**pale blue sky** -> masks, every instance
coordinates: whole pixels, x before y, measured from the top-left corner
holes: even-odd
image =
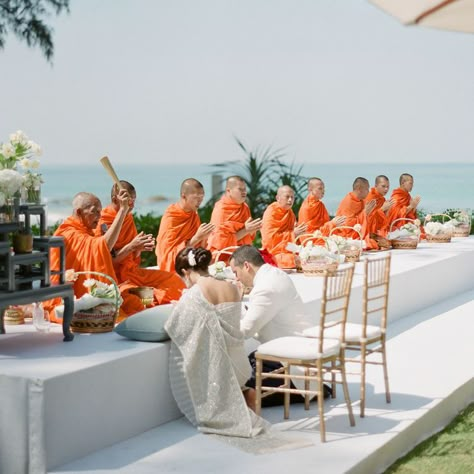
[[[105,153],[115,163],[151,162],[160,163],[213,163],[241,157],[233,139],[234,133],[251,147],[258,145],[286,146],[289,158],[302,162],[472,162],[474,157],[474,35],[403,26],[368,2],[361,0],[71,0],[71,14],[54,20],[55,62],[51,68],[38,49],[29,49],[9,35],[5,50],[0,53],[0,141],[6,140],[10,132],[20,128],[45,148],[43,163],[95,163]]]

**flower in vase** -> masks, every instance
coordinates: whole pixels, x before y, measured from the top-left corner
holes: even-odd
[[[22,175],[16,171],[11,169],[0,169],[0,205],[3,206],[8,198],[10,198],[21,189],[24,179]]]
[[[41,147],[36,143],[28,138],[25,133],[20,130],[9,135],[9,142],[2,143],[0,147],[0,169],[12,169],[16,168],[17,163],[21,161],[28,160],[35,156],[40,156],[42,152]]]

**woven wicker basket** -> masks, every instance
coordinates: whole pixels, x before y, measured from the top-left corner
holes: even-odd
[[[98,272],[86,271],[84,272],[75,272],[76,275],[97,275],[109,280],[114,286],[116,294],[115,302],[106,305],[111,307],[109,311],[100,312],[95,308],[85,311],[74,312],[70,327],[72,331],[78,333],[101,333],[110,332],[113,330],[119,309],[119,299],[120,293],[115,281],[108,275]]]
[[[454,228],[453,237],[469,237],[470,233],[470,225],[468,224],[462,224]]]
[[[362,251],[363,245],[363,241],[361,233],[353,227],[349,226],[339,226],[334,228],[330,231],[329,238],[332,234],[337,235],[335,232],[342,229],[348,229],[358,234],[359,240],[359,248],[355,249],[345,249],[341,250],[341,254],[345,255],[345,261],[352,263],[359,262]]]
[[[414,238],[398,239],[394,239],[390,240],[393,249],[416,249],[419,241],[419,236]],[[404,218],[400,218],[393,221],[390,226],[389,233],[391,233],[393,229],[394,224],[399,221],[405,221],[414,223],[415,221],[414,219]]]
[[[429,222],[425,217],[424,225],[425,227],[425,233],[426,233],[425,238],[427,242],[434,243],[447,243],[451,242],[452,233],[447,233],[436,235],[431,235],[426,232],[426,224]],[[445,214],[434,214],[430,216],[433,217],[439,217],[439,216],[443,217],[443,224],[446,217],[449,221],[451,219],[449,215]]]
[[[432,235],[426,234],[426,241],[432,243],[450,243],[451,241],[451,235],[444,234],[438,235]]]
[[[318,259],[310,257],[308,260],[301,262],[302,270],[305,276],[323,276],[326,272],[329,274],[333,274],[337,271],[338,267],[338,262],[332,262],[328,263],[327,259]]]
[[[140,298],[142,302],[145,307],[149,306],[153,303],[154,295],[154,291],[153,287],[141,286],[129,289],[129,293],[135,294],[136,295]]]

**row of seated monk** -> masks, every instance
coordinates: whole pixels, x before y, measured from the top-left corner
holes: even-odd
[[[204,198],[204,186],[194,178],[186,179],[181,186],[179,202],[169,206],[163,215],[157,237],[137,231],[132,214],[137,193],[132,184],[126,181],[112,187],[110,204],[103,209],[99,197],[87,192],[78,193],[73,200],[73,213],[59,226],[54,235],[64,237],[66,252],[66,268],[76,271],[93,271],[108,274],[118,283],[123,300],[118,320],[142,310],[143,304],[139,297],[127,291],[138,286],[154,287],[154,304],[165,304],[179,299],[186,285],[175,272],[174,263],[178,252],[186,247],[204,247],[214,253],[228,247],[253,244],[257,230],[261,232],[263,249],[269,253],[280,268],[294,268],[294,255],[286,249],[288,243],[293,242],[301,235],[318,231],[327,236],[336,227],[342,227],[340,235],[353,238],[355,232],[348,228],[359,224],[362,237],[370,250],[378,248],[377,237],[385,237],[392,222],[400,218],[416,218],[416,209],[421,199],[410,195],[414,181],[410,174],[401,174],[399,187],[394,190],[389,201],[385,197],[389,190],[389,179],[382,175],[376,177],[374,186],[371,190],[367,178],[357,177],[353,184],[353,190],[343,198],[332,220],[322,200],[325,190],[324,182],[319,178],[311,178],[308,182],[308,194],[299,211],[298,220],[292,209],[294,202],[294,191],[289,185],[278,188],[275,202],[269,205],[261,218],[253,218],[246,202],[247,190],[245,181],[239,175],[227,178],[224,195],[215,204],[210,223],[202,223],[197,212]],[[158,269],[140,268],[141,254],[145,251],[156,251]],[[80,277],[74,283],[75,296],[79,298],[88,291],[83,284],[86,277]],[[51,270],[59,269],[59,253],[52,249]],[[51,312],[51,320],[56,320],[54,309],[62,300],[56,299],[49,302],[47,307]]]

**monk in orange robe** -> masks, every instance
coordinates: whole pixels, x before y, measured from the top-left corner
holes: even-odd
[[[118,283],[118,279],[115,273],[111,255],[111,251],[115,244],[128,211],[130,197],[126,190],[121,190],[117,197],[119,207],[114,220],[103,236],[94,236],[94,230],[98,224],[102,207],[99,199],[93,194],[82,192],[77,194],[73,200],[73,215],[69,217],[59,226],[53,235],[63,237],[65,244],[65,252],[66,268],[78,271],[94,271],[104,273],[111,277]],[[74,283],[74,297],[79,298],[89,290],[83,285],[86,278],[101,278],[93,276],[80,276]],[[56,298],[45,303],[45,309],[50,311],[51,320],[60,323],[62,319],[57,319],[54,310],[55,306],[62,304],[62,299]],[[60,264],[59,249],[53,249],[51,255],[51,271],[59,270]],[[125,304],[128,295],[122,295]]]
[[[255,237],[256,231],[260,229],[262,223],[260,218],[252,219],[249,207],[246,203],[247,191],[245,180],[238,176],[232,176],[227,179],[225,193],[221,199],[217,201],[212,212],[211,221],[215,228],[208,241],[208,249],[214,253],[230,246],[251,245]],[[222,256],[222,260],[227,261],[229,256],[226,257]]]
[[[394,203],[387,215],[387,223],[389,227],[396,219],[402,218],[417,219],[417,214],[416,209],[421,199],[420,196],[411,197],[410,193],[413,189],[414,181],[413,176],[407,173],[405,173],[400,176],[400,188],[394,189],[391,196],[394,201]],[[392,228],[393,230],[399,228],[408,222],[406,221],[398,221]]]
[[[262,227],[261,231],[262,237],[262,248],[271,253],[280,268],[295,268],[295,263],[294,254],[286,249],[288,243],[294,243],[297,237],[307,231],[307,227],[306,223],[301,223],[296,226],[296,217],[292,209],[294,201],[294,192],[292,188],[288,186],[281,186],[278,190],[275,202],[269,205],[265,211],[262,220]]]
[[[157,256],[157,263],[161,270],[174,272],[175,268],[175,259],[180,250],[186,247],[207,247],[208,236],[216,228],[213,224],[201,222],[197,211],[204,198],[204,186],[194,178],[190,178],[183,181],[180,191],[180,200],[168,207],[162,217],[158,234],[155,252]]]
[[[345,225],[353,227],[357,224],[361,226],[360,232],[366,244],[366,248],[371,249],[378,249],[378,245],[368,234],[368,217],[374,209],[376,204],[375,199],[365,203],[364,199],[366,198],[369,192],[369,183],[367,179],[362,177],[357,177],[353,183],[353,191],[348,193],[341,202],[336,212],[336,216],[346,216]],[[348,238],[359,239],[359,235],[354,231],[350,229],[343,229],[336,234]]]
[[[385,196],[388,192],[390,185],[388,177],[384,175],[378,175],[375,180],[375,186],[371,188],[365,200],[366,205],[371,201],[375,201],[375,205],[374,209],[367,218],[368,222],[368,235],[385,237],[387,233],[387,214],[395,202],[393,199],[386,201]]]
[[[324,196],[325,192],[325,187],[324,182],[319,178],[315,177],[308,180],[308,195],[303,202],[300,208],[298,216],[298,222],[303,222],[307,224],[307,233],[313,233],[318,229],[322,235],[327,236],[333,228],[344,224],[345,220],[345,216],[337,216],[331,220],[328,212],[324,204],[321,200]]]
[[[131,213],[133,209],[136,196],[135,188],[127,181],[120,181],[122,187],[126,189],[131,197],[128,211],[116,241],[112,248],[113,263],[122,294],[132,288],[139,286],[154,287],[154,298],[153,305],[169,303],[180,298],[185,285],[177,274],[160,270],[140,268],[141,252],[154,250],[155,243],[152,234],[138,233]],[[111,193],[111,204],[102,210],[100,220],[95,233],[99,234],[103,230],[103,226],[111,226],[120,211],[119,192],[117,185],[113,185]],[[121,306],[127,316],[144,309],[143,304],[137,296],[130,294]]]

